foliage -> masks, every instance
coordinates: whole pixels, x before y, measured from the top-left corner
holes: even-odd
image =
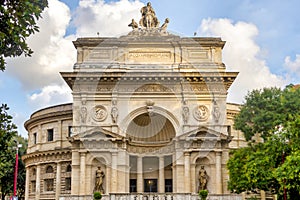
[[[206,199],[208,195],[208,191],[206,190],[200,190],[199,192],[199,196],[200,196],[202,200],[205,200]]]
[[[99,192],[94,192],[94,199],[97,200],[101,199],[102,198],[102,194]]]
[[[26,38],[40,30],[36,24],[36,21],[41,17],[41,13],[48,4],[47,0],[2,0],[0,4],[0,42],[0,70],[5,71],[5,57],[14,57],[19,56],[24,53],[26,57],[27,56],[31,56],[33,52],[28,46],[26,42]]]
[[[264,143],[249,143],[248,147],[242,148],[231,152],[231,157],[227,164],[229,170],[230,180],[228,186],[231,191],[239,193],[246,191],[257,192],[261,190],[269,191],[282,195],[285,188],[292,199],[299,199],[300,195],[300,166],[296,163],[300,163],[300,89],[291,85],[282,90],[275,88],[266,88],[262,90],[255,90],[249,93],[246,99],[247,101],[241,109],[241,113],[235,118],[235,128],[244,131],[246,139],[250,141],[253,136],[259,133],[264,140]]]
[[[23,195],[25,191],[25,168],[24,164],[21,159],[21,156],[24,155],[27,147],[27,140],[21,137],[22,136],[17,136],[16,127],[12,122],[12,117],[8,113],[9,109],[6,104],[2,104],[0,108],[0,186],[3,200],[5,196],[13,191],[13,183],[14,171],[16,152],[16,144],[15,140],[23,146],[19,150],[18,181],[18,185],[17,185],[19,197]]]

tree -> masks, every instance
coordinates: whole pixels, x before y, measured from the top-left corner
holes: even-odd
[[[40,30],[36,24],[36,21],[41,17],[41,13],[48,4],[47,0],[1,0],[0,3],[0,70],[3,71],[5,70],[5,57],[14,57],[19,56],[24,53],[26,57],[27,56],[31,56],[33,52],[28,46],[26,42],[26,38]]]
[[[235,119],[235,128],[244,132],[246,140],[249,141],[248,147],[243,148],[233,151],[227,165],[229,170],[230,179],[228,188],[232,191],[239,193],[245,191],[250,191],[255,192],[258,190],[264,190],[273,192],[282,195],[284,190],[287,190],[290,197],[289,199],[300,199],[300,166],[295,163],[300,163],[300,155],[299,157],[300,148],[300,88],[290,85],[283,90],[276,88],[266,88],[262,90],[255,90],[249,93],[246,97],[246,102],[241,108],[240,112]],[[252,136],[259,134],[263,139],[262,143],[253,142]]]

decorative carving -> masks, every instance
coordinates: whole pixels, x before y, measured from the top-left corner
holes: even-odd
[[[220,118],[221,112],[220,114],[220,109],[215,99],[213,99],[213,102],[212,115],[215,122],[218,123]]]
[[[96,121],[104,121],[106,119],[107,115],[107,111],[105,107],[101,105],[98,105],[94,107],[93,110],[93,119]]]
[[[103,194],[105,193],[103,187],[103,180],[105,176],[104,172],[102,171],[100,165],[96,171],[96,175],[95,182],[94,192],[101,192],[99,193]]]
[[[208,119],[209,115],[209,109],[204,105],[201,105],[197,106],[194,110],[194,118],[199,121],[204,121]]]
[[[118,108],[116,107],[112,107],[111,111],[111,115],[113,123],[117,123],[118,113]]]
[[[87,108],[85,107],[81,107],[80,112],[80,118],[82,123],[86,123],[87,112]]]
[[[188,102],[184,101],[182,111],[183,120],[184,124],[187,124],[188,123],[189,115],[189,106],[188,108],[187,103]]]
[[[198,176],[199,180],[199,187],[198,191],[202,190],[206,190],[207,188],[208,176],[206,170],[205,171],[204,166],[201,166],[201,169],[199,171],[199,178]]]

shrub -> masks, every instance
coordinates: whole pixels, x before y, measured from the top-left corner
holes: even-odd
[[[94,192],[94,200],[100,200],[102,198],[102,194],[99,192]]]
[[[201,200],[206,200],[206,199],[208,195],[208,191],[206,190],[200,190],[199,193],[200,198],[201,196]]]

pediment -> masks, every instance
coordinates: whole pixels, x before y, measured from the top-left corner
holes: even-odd
[[[74,135],[74,139],[85,140],[113,140],[122,139],[122,136],[121,136],[117,134],[107,130],[100,127],[96,127],[91,129],[90,129],[84,132],[80,133],[75,136]]]
[[[199,127],[193,130],[183,134],[184,135],[179,136],[179,139],[184,139],[182,140],[189,139],[187,140],[196,139],[227,139],[228,137],[228,135],[226,135],[223,133],[212,128],[204,127]]]

